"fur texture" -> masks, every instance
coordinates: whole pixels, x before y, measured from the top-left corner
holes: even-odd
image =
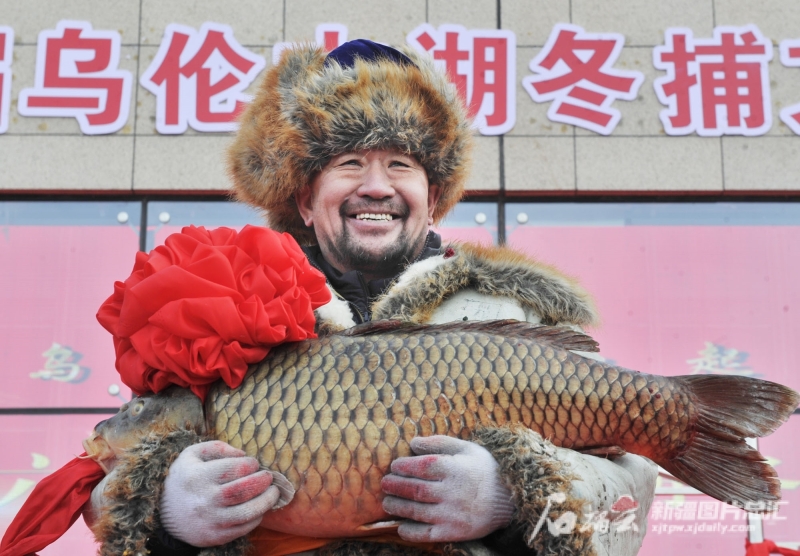
[[[571,474],[569,468],[554,457],[555,447],[536,433],[522,426],[515,427],[487,428],[477,430],[472,440],[491,452],[500,466],[500,473],[506,484],[512,491],[517,511],[513,521],[523,524],[525,541],[537,554],[569,556],[596,556],[592,540],[592,529],[577,527],[571,533],[553,536],[544,523],[537,532],[536,528],[546,508],[548,497],[553,494],[563,494],[567,497],[561,504],[551,504],[548,517],[554,521],[568,511],[575,513],[578,524],[582,523],[584,500],[570,496],[571,482],[576,477]]]
[[[356,325],[351,311],[348,302],[343,298],[327,282],[327,286],[331,293],[331,301],[315,310],[315,321],[316,319],[315,331],[318,336],[326,336],[333,333],[343,331]]]
[[[429,262],[423,261],[411,266],[395,285],[372,306],[373,319],[394,319],[423,323],[428,321],[433,311],[450,295],[468,288],[484,294],[509,297],[516,300],[525,309],[541,316],[543,324],[552,325],[564,323],[582,326],[597,326],[599,319],[591,297],[576,281],[550,266],[538,262],[508,248],[488,247],[465,243],[453,246],[456,255],[430,267],[422,266],[423,273],[414,269]],[[412,273],[414,280],[403,279],[407,273]]]
[[[472,140],[469,119],[455,88],[427,57],[407,48],[403,51],[417,67],[398,65],[390,61],[368,62],[359,59],[353,68],[343,68],[336,62],[324,66],[326,54],[323,50],[306,45],[285,51],[280,62],[267,73],[254,100],[240,118],[240,129],[228,153],[228,168],[237,198],[266,211],[270,228],[291,233],[302,245],[315,243],[313,232],[304,225],[294,201],[294,194],[320,171],[331,157],[350,151],[394,148],[416,157],[426,170],[429,183],[440,186],[442,194],[434,213],[434,221],[439,222],[461,198],[468,171]]]
[[[159,527],[158,506],[163,490],[163,485],[170,466],[182,451],[189,446],[207,439],[190,430],[171,430],[163,428],[152,430],[143,441],[120,457],[114,479],[106,487],[105,494],[111,503],[91,528],[100,545],[99,556],[144,556],[148,554],[146,547],[147,541]],[[249,552],[250,543],[243,537],[225,545],[203,549],[200,556],[244,556]]]

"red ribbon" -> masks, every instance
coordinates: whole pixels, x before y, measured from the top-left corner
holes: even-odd
[[[62,536],[80,516],[83,507],[89,499],[94,488],[106,475],[95,461],[87,458],[77,457],[52,474],[46,477],[38,483],[8,528],[0,544],[0,556],[29,556],[44,548]]]
[[[785,556],[800,556],[800,551],[788,548],[777,546],[773,541],[765,540],[760,543],[750,543],[750,541],[746,539],[746,556],[768,556],[771,554],[779,554]]]

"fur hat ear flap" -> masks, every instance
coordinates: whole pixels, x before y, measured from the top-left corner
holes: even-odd
[[[270,226],[276,230],[289,232],[302,244],[315,244],[313,232],[305,226],[294,200],[295,192],[309,183],[331,158],[342,153],[375,149],[393,149],[415,156],[426,171],[429,183],[440,187],[441,195],[433,214],[434,223],[440,221],[461,198],[468,172],[473,141],[469,118],[453,84],[435,67],[431,59],[407,47],[401,51],[361,39],[346,43],[330,54],[310,45],[298,45],[284,52],[279,63],[268,71],[254,100],[240,117],[240,128],[228,152],[228,170],[233,182],[233,192],[238,199],[265,210]]]

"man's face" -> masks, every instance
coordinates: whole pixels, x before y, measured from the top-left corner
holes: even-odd
[[[438,186],[429,186],[425,170],[414,157],[389,150],[372,150],[339,155],[330,160],[309,185],[297,192],[296,201],[301,215],[307,227],[312,225],[324,258],[340,271],[360,270],[369,278],[392,276],[416,257],[422,249],[440,193]]]

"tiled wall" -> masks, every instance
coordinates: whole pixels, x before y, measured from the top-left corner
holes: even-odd
[[[241,44],[270,61],[275,42],[313,39],[316,24],[330,22],[346,24],[350,38],[364,37],[394,44],[404,44],[406,34],[421,23],[456,23],[471,28],[501,28],[513,30],[517,36],[516,126],[503,137],[479,137],[470,190],[491,192],[503,189],[513,193],[638,192],[746,192],[800,190],[800,139],[777,118],[781,107],[800,102],[800,68],[787,68],[780,64],[777,44],[783,39],[800,38],[800,3],[795,0],[427,0],[378,1],[350,0],[247,0],[228,2],[205,0],[62,0],[0,0],[0,23],[15,30],[11,117],[8,133],[0,136],[0,192],[91,191],[145,192],[150,191],[224,191],[227,187],[223,158],[228,136],[191,131],[177,136],[161,136],[155,130],[155,97],[136,82],[128,124],[115,135],[91,137],[81,134],[74,118],[31,118],[18,115],[15,104],[21,89],[33,86],[37,35],[43,29],[53,29],[60,19],[88,20],[97,29],[116,29],[122,34],[121,68],[131,71],[137,81],[154,57],[166,24],[179,23],[198,28],[205,20],[229,24]],[[775,44],[773,59],[769,66],[773,109],[773,127],[764,137],[667,137],[657,116],[662,108],[653,90],[653,80],[664,73],[653,68],[653,47],[663,44],[666,27],[687,26],[699,37],[710,37],[715,26],[755,24]],[[549,103],[535,104],[519,83],[555,24],[571,21],[591,32],[617,32],[627,37],[617,68],[641,70],[646,78],[635,101],[615,101],[623,119],[609,138],[546,119]]]

